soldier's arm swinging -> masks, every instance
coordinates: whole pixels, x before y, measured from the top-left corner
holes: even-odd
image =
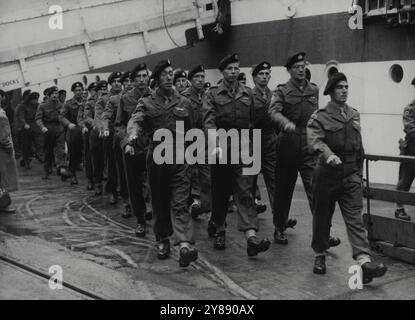
[[[310,152],[313,153],[321,154],[323,158],[326,163],[330,161],[335,155],[325,142],[324,143],[325,135],[324,130],[320,122],[318,121],[316,112],[310,118],[307,127],[307,142]]]
[[[43,106],[41,105],[39,105],[37,110],[36,113],[35,117],[36,123],[43,133],[47,131],[47,129],[43,122],[43,112],[44,114]]]
[[[130,119],[128,122],[126,130],[126,137],[128,144],[132,144],[138,137],[138,136],[142,134],[143,130],[144,120],[145,116],[144,105],[142,100],[140,100],[135,110],[132,114]]]
[[[283,91],[279,88],[277,88],[274,92],[272,96],[268,112],[271,119],[275,124],[277,124],[279,130],[282,131],[286,128],[287,125],[291,123],[291,121],[282,114],[283,107],[284,97]]]
[[[210,91],[207,96],[203,103],[203,109],[204,113],[203,118],[203,127],[207,135],[209,141],[209,145],[215,146],[219,146],[217,144],[216,121],[216,105],[213,100],[213,95],[212,91]],[[211,129],[213,130],[208,130]]]

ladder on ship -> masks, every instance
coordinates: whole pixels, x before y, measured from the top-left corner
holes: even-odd
[[[57,0],[53,2],[57,7],[50,8],[50,1],[21,0],[0,5],[0,33],[2,40],[0,44],[0,90],[9,91],[85,72],[164,51],[186,45],[185,31],[197,27],[199,41],[203,39],[203,26],[214,23],[218,13],[217,0]],[[62,20],[62,29],[54,29],[50,27],[51,19],[59,19],[59,13]]]

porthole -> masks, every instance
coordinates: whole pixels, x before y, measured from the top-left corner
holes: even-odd
[[[399,65],[399,64],[396,64],[392,65],[389,71],[389,75],[391,78],[395,83],[399,83],[402,81],[404,73],[402,66]]]
[[[95,78],[97,82],[101,80],[100,79],[99,75],[96,75],[96,78]]]
[[[86,86],[88,84],[88,80],[86,76],[87,75],[83,75],[82,80],[83,80],[83,84]]]

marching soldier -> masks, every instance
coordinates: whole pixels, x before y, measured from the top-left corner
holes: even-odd
[[[274,212],[275,182],[276,150],[276,143],[277,139],[273,124],[270,118],[268,111],[272,95],[271,91],[268,87],[268,84],[271,77],[271,67],[270,63],[264,61],[253,67],[252,75],[255,85],[255,86],[252,90],[254,101],[254,109],[255,113],[254,118],[254,129],[261,129],[261,171],[264,177],[265,182],[273,214]],[[257,182],[258,176],[255,176],[254,180],[254,194],[258,189]],[[257,210],[260,214],[259,203],[257,203]]]
[[[23,163],[26,169],[31,169],[30,163],[32,159],[32,156],[34,156],[41,160],[42,156],[39,155],[43,147],[42,140],[42,134],[39,128],[36,124],[35,116],[37,109],[39,105],[39,93],[35,92],[31,92],[23,102],[16,107],[16,115],[15,117],[18,130],[21,132],[21,145],[22,149]]]
[[[85,173],[87,180],[87,190],[94,190],[93,172],[93,168],[91,156],[89,140],[90,140],[90,133],[93,127],[92,123],[94,108],[96,101],[97,95],[96,86],[96,82],[94,82],[87,86],[87,90],[90,94],[87,100],[80,107],[78,114],[77,123],[82,129],[83,151],[84,157],[84,161]],[[85,116],[85,109],[88,108],[92,112],[92,116],[88,122]]]
[[[132,87],[131,85],[130,72],[126,72],[121,75],[118,73],[113,73],[112,77],[117,77],[110,81],[114,83],[113,88],[118,93],[118,75],[119,77],[119,81],[122,85],[121,91],[117,94],[113,94],[108,101],[104,112],[105,128],[104,134],[108,130],[109,135],[113,136],[112,143],[112,152],[115,163],[116,175],[118,179],[117,183],[120,187],[119,193],[124,202],[125,212],[121,215],[131,215],[131,210],[129,202],[128,192],[126,179],[126,175],[124,171],[124,167],[123,152],[121,148],[121,144],[119,131],[115,124],[116,117],[120,102],[121,96]],[[115,204],[117,199],[117,190],[115,190],[109,204]]]
[[[210,172],[210,166],[207,164],[194,164],[191,168],[192,172],[191,185],[191,214],[194,219],[202,213],[211,211],[211,195]],[[191,84],[191,88],[184,94],[190,101],[194,117],[194,127],[202,130],[203,126],[202,122],[203,116],[203,101],[206,95],[204,85],[205,87],[205,71],[203,65],[198,65],[189,71],[188,78]]]
[[[107,190],[111,193],[110,204],[115,205],[118,201],[118,176],[116,164],[116,159],[114,147],[114,123],[117,111],[120,101],[120,97],[122,90],[121,72],[117,71],[110,74],[108,78],[108,82],[111,86],[110,92],[108,96],[103,114],[103,130],[105,154],[107,161],[108,175]],[[126,187],[124,184],[121,191],[123,199],[127,200],[127,192]]]
[[[54,86],[47,89],[46,93],[47,97],[46,101],[39,105],[35,117],[36,123],[40,129],[44,136],[44,174],[43,179],[47,179],[52,170],[53,163],[55,155],[58,176],[59,175],[66,175],[66,169],[64,165],[65,161],[65,143],[64,128],[60,121],[60,112],[62,105],[58,98],[58,88]]]
[[[306,126],[311,114],[318,109],[318,104],[319,88],[314,84],[305,79],[305,53],[301,52],[296,54],[289,58],[285,66],[291,77],[289,81],[283,85],[279,85],[273,95],[269,111],[271,118],[277,126],[277,129],[280,133],[277,140],[276,188],[274,203],[275,203],[274,222],[275,229],[274,236],[275,242],[279,244],[288,244],[288,240],[285,233],[286,228],[293,227],[297,224],[297,219],[288,219],[294,189],[297,179],[298,173],[300,173],[311,211],[312,211],[311,180],[315,165],[315,160],[313,155],[309,151],[307,147]],[[336,246],[340,244],[340,239],[331,237],[330,242],[331,246]]]
[[[254,185],[255,187],[253,191],[255,196],[255,202],[256,210],[258,214],[262,213],[266,211],[266,205],[260,202],[261,198],[261,193],[258,186],[257,185],[256,180],[257,182],[257,176],[253,179],[255,179]],[[247,86],[247,81],[246,74],[242,72],[238,75],[237,81],[241,84],[245,86]],[[228,211],[231,212],[236,211],[236,206],[233,198],[231,197],[230,202],[229,200]]]
[[[322,274],[326,273],[325,252],[330,246],[329,242],[332,217],[335,209],[335,203],[338,202],[345,222],[349,240],[352,247],[353,258],[357,261],[362,268],[363,274],[363,283],[370,283],[374,277],[383,276],[387,269],[384,265],[371,262],[369,246],[361,214],[363,206],[362,174],[364,153],[360,129],[360,117],[359,112],[351,107],[346,103],[348,95],[348,84],[346,76],[342,73],[336,73],[329,79],[323,95],[331,95],[331,100],[326,107],[315,112],[310,118],[307,128],[307,137],[310,150],[319,156],[313,178],[312,188],[313,202],[313,230],[312,247],[316,256],[313,272],[317,274]]]
[[[126,130],[128,122],[138,103],[143,98],[151,96],[151,91],[148,86],[149,82],[149,71],[145,63],[139,63],[130,74],[133,81],[133,89],[122,95],[117,113],[115,124],[118,131],[118,136],[120,147],[123,152],[125,168],[125,174],[128,190],[129,200],[131,205],[122,216],[125,218],[131,217],[131,209],[137,220],[137,226],[135,232],[136,236],[140,237],[144,237],[146,233],[146,221],[151,219],[150,193],[147,185],[146,162],[146,154],[148,141],[147,136],[143,135],[137,138],[135,142],[130,144],[126,135]]]
[[[405,135],[405,140],[401,140],[400,143],[401,155],[415,156],[415,98],[410,105],[405,107],[403,114],[403,123]],[[399,169],[399,180],[397,186],[397,190],[402,191],[409,191],[413,182],[415,178],[415,164],[402,162]],[[395,212],[395,217],[403,220],[408,221],[412,219],[405,211],[404,205],[398,203],[397,208]],[[412,84],[415,88],[415,77],[412,82]]]
[[[225,223],[229,197],[232,192],[238,209],[238,229],[244,232],[247,240],[247,256],[254,256],[261,252],[268,250],[271,242],[267,239],[259,241],[256,235],[259,227],[252,188],[253,184],[253,176],[243,175],[244,164],[239,158],[239,164],[211,164],[212,202],[212,221],[216,228],[216,233],[214,243],[214,248],[220,250],[225,249],[226,243]],[[211,154],[220,158],[226,151],[227,159],[231,159],[231,146],[227,145],[227,151],[217,145],[217,136],[214,132],[218,129],[231,130],[252,129],[254,108],[252,95],[250,89],[238,83],[237,79],[239,74],[239,61],[237,55],[235,54],[226,57],[220,62],[218,67],[223,76],[223,80],[219,86],[210,90],[204,102],[205,113],[203,121],[205,130],[214,148]]]
[[[84,102],[82,97],[83,91],[83,86],[81,82],[76,82],[71,85],[71,90],[73,93],[73,98],[66,101],[61,111],[61,122],[66,130],[66,140],[68,148],[69,160],[68,170],[71,177],[70,185],[75,185],[78,184],[76,175],[76,171],[81,163],[82,159],[82,130],[78,123],[78,117],[79,111],[83,106]]]
[[[174,73],[174,76],[173,83],[177,91],[181,94],[182,94],[188,90],[187,83],[188,83],[187,76],[186,72],[185,71],[181,69],[177,69]]]
[[[141,99],[128,124],[127,132],[129,143],[126,148],[126,153],[134,152],[131,144],[146,132],[150,138],[149,152],[147,158],[147,165],[151,190],[154,216],[154,231],[158,244],[158,259],[166,259],[170,254],[170,244],[169,237],[174,233],[176,239],[175,244],[180,246],[180,256],[179,263],[181,267],[185,267],[198,258],[197,250],[191,246],[194,244],[192,220],[188,210],[188,200],[190,192],[190,178],[187,163],[169,163],[158,164],[153,151],[160,142],[152,139],[155,131],[161,129],[168,130],[175,136],[177,132],[177,122],[183,122],[185,131],[192,127],[192,111],[189,100],[178,93],[173,87],[173,70],[169,61],[163,60],[156,65],[152,76],[158,84],[158,88],[151,96]],[[175,144],[173,140],[172,147],[176,156]],[[184,145],[182,151],[184,157]]]
[[[92,125],[92,129],[90,135],[90,149],[92,162],[94,182],[96,191],[95,190],[95,195],[103,195],[103,188],[104,158],[104,143],[103,138],[104,122],[103,115],[108,93],[108,83],[103,80],[97,82],[96,87],[97,95],[96,104],[86,104],[84,112],[84,121]]]

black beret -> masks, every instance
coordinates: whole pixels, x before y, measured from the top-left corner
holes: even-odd
[[[24,100],[30,95],[31,91],[30,89],[26,90],[25,90],[22,95],[22,99]]]
[[[45,96],[49,96],[48,95],[49,88],[47,88],[43,91],[43,95]]]
[[[163,71],[166,68],[171,66],[171,64],[169,60],[162,60],[156,65],[153,71],[152,78],[158,81],[158,79],[160,75]]]
[[[109,76],[107,80],[107,81],[110,85],[116,78],[121,78],[122,74],[121,72],[117,71],[113,72],[112,72]]]
[[[60,89],[62,90],[59,90],[58,94],[59,92],[59,95],[68,93],[65,91],[67,90]]]
[[[145,63],[141,63],[137,65],[131,72],[131,80],[134,80],[136,76],[139,71],[146,70],[148,74],[148,69]]]
[[[174,73],[174,77],[173,82],[174,83],[178,80],[176,79],[182,78],[186,78],[187,80],[187,75],[185,71],[181,69],[177,69]]]
[[[263,61],[255,66],[252,71],[252,76],[255,77],[260,71],[265,70],[270,70],[271,68],[271,64],[265,61]]]
[[[218,69],[221,71],[223,71],[228,65],[232,63],[239,62],[239,61],[238,57],[236,53],[229,55],[223,58],[220,62],[218,66]]]
[[[108,82],[104,80],[101,80],[97,82],[96,85],[96,90],[100,90],[107,87],[108,86]]]
[[[246,81],[246,74],[242,72],[240,73],[239,74],[237,78],[237,81]]]
[[[415,78],[414,78],[411,83],[411,84],[415,86]]]
[[[200,72],[205,72],[205,70],[203,66],[201,65],[197,65],[199,66],[196,66],[189,71],[188,75],[188,79],[191,80],[194,75]]]
[[[31,92],[28,98],[28,100],[38,99],[40,96],[38,92]]]
[[[96,90],[96,86],[97,84],[96,82],[92,82],[92,83],[88,85],[87,89],[88,91],[95,90]]]
[[[296,63],[298,62],[305,61],[306,52],[299,52],[292,56],[288,58],[288,59],[285,65],[286,68],[289,69]]]
[[[46,89],[47,91],[46,95],[49,96],[53,93],[56,92],[60,91],[59,90],[57,86],[51,86],[53,87],[48,87],[50,88]]]
[[[329,78],[324,91],[324,95],[328,95],[336,85],[338,82],[343,81],[347,81],[345,74],[341,73],[335,73]]]
[[[131,72],[127,71],[128,72],[124,72],[122,75],[120,81],[121,79],[121,83],[122,83],[127,79],[131,79],[129,80],[133,79],[131,77]]]
[[[77,88],[83,88],[83,84],[80,82],[76,82],[74,83],[73,83],[71,87],[71,91],[73,91]]]

